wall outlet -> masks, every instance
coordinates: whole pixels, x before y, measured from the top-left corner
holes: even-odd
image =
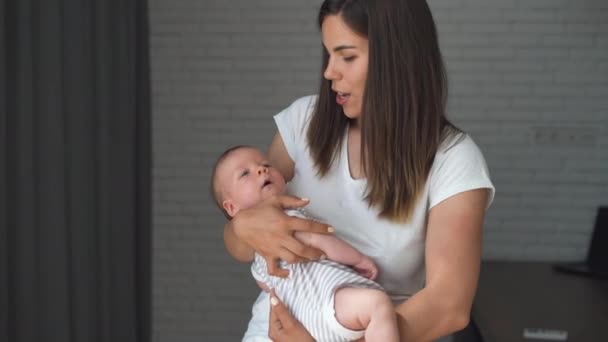
[[[556,147],[592,147],[596,146],[597,140],[596,132],[593,128],[587,127],[566,127],[554,126],[552,127],[547,126],[543,127],[532,127],[534,143],[539,146]]]

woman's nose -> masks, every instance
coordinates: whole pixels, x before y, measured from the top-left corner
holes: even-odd
[[[335,76],[332,70],[331,71],[329,64],[325,70],[323,75],[326,80],[331,80],[335,78]]]
[[[335,69],[332,62],[330,61],[328,61],[328,63],[324,71],[323,75],[325,79],[330,80],[336,80],[338,77],[339,76],[337,71]]]

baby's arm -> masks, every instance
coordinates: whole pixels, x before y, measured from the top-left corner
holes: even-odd
[[[331,235],[296,231],[295,236],[297,239],[310,246],[320,249],[329,259],[345,265],[353,266],[356,270],[364,276],[372,280],[376,278],[378,271],[376,266],[372,259],[361,253],[355,248],[335,236]]]

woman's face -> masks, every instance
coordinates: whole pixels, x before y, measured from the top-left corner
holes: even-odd
[[[346,116],[352,119],[359,119],[361,114],[368,67],[368,39],[359,35],[350,29],[340,16],[332,15],[325,18],[321,27],[323,44],[329,55],[329,59],[327,67],[324,72],[324,77],[331,82],[331,88],[336,94],[336,102],[341,105]]]

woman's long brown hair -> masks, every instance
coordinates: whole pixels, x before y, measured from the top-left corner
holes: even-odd
[[[407,222],[411,217],[420,195],[423,191],[436,154],[442,142],[447,140],[462,132],[446,119],[447,91],[447,76],[439,47],[436,29],[431,12],[425,0],[326,0],[321,7],[318,18],[319,28],[328,15],[339,15],[352,30],[369,40],[369,64],[361,117],[361,162],[367,180],[366,199],[370,207],[379,208],[379,216],[397,222]],[[308,145],[319,175],[325,176],[339,154],[349,120],[335,100],[337,94],[331,90],[331,82],[322,77],[318,99],[307,132]],[[327,67],[329,56],[324,48],[322,71]]]

